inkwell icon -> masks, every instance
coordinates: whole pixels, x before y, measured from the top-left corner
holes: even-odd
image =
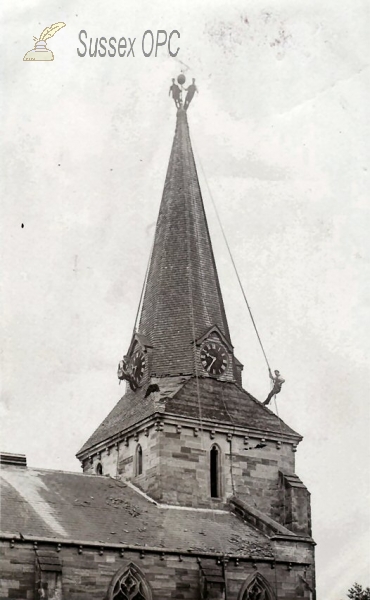
[[[46,41],[50,38],[54,36],[61,28],[65,27],[65,23],[59,22],[45,28],[38,39],[34,37],[35,42],[35,46],[33,50],[28,51],[25,55],[23,59],[25,61],[50,61],[54,60],[53,52],[46,47]]]

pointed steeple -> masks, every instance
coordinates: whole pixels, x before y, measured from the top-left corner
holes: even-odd
[[[151,374],[162,375],[195,374],[197,368],[195,364],[194,343],[214,326],[231,348],[230,335],[217,273],[189,132],[186,110],[180,108],[177,112],[177,120],[175,134],[157,223],[153,250],[145,290],[138,332],[150,340],[153,348],[152,355]]]

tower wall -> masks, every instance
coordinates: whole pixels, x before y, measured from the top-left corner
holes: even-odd
[[[227,504],[228,498],[236,496],[248,505],[260,511],[297,534],[311,535],[310,495],[304,485],[295,474],[295,448],[293,444],[263,438],[257,435],[244,436],[192,426],[179,420],[178,424],[162,421],[135,432],[110,448],[97,453],[84,463],[84,472],[96,474],[98,464],[102,465],[103,474],[131,482],[158,502],[197,508],[222,508]],[[210,452],[214,445],[218,450],[218,475],[219,493],[217,498],[211,496]],[[138,473],[137,448],[142,448],[142,473]],[[265,447],[255,448],[263,443]]]

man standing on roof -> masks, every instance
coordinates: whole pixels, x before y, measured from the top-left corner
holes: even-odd
[[[169,91],[169,95],[171,95],[171,92],[176,106],[178,108],[182,107],[181,106],[181,91],[179,87],[175,82],[175,81],[174,77],[172,80],[172,84],[170,87]]]
[[[192,83],[188,88],[184,88],[187,90],[187,94],[185,99],[184,108],[186,111],[190,103],[194,96],[195,92],[199,93],[197,88],[195,84],[195,80],[193,77],[192,82]]]
[[[270,402],[273,396],[274,396],[279,393],[280,393],[281,389],[282,386],[285,381],[282,377],[279,371],[277,370],[274,371],[275,375],[275,378],[272,374],[270,368],[269,371],[269,376],[270,378],[273,382],[273,386],[267,398],[262,404],[267,406]]]

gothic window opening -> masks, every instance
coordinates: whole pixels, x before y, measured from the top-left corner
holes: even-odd
[[[213,445],[210,452],[210,478],[211,498],[219,498],[221,494],[220,493],[220,453],[219,449],[217,445]]]
[[[142,474],[143,472],[143,453],[142,448],[140,444],[139,443],[136,449],[136,476],[138,476]]]
[[[134,564],[130,564],[129,566],[115,576],[111,584],[106,597],[107,600],[152,600],[152,594],[149,586],[146,581],[144,576],[139,569]]]
[[[99,462],[96,467],[96,474],[99,475],[103,475],[103,468],[101,463]]]
[[[275,600],[275,596],[270,586],[263,576],[258,573],[256,575],[246,581],[242,587],[241,591],[238,597],[238,600]]]

